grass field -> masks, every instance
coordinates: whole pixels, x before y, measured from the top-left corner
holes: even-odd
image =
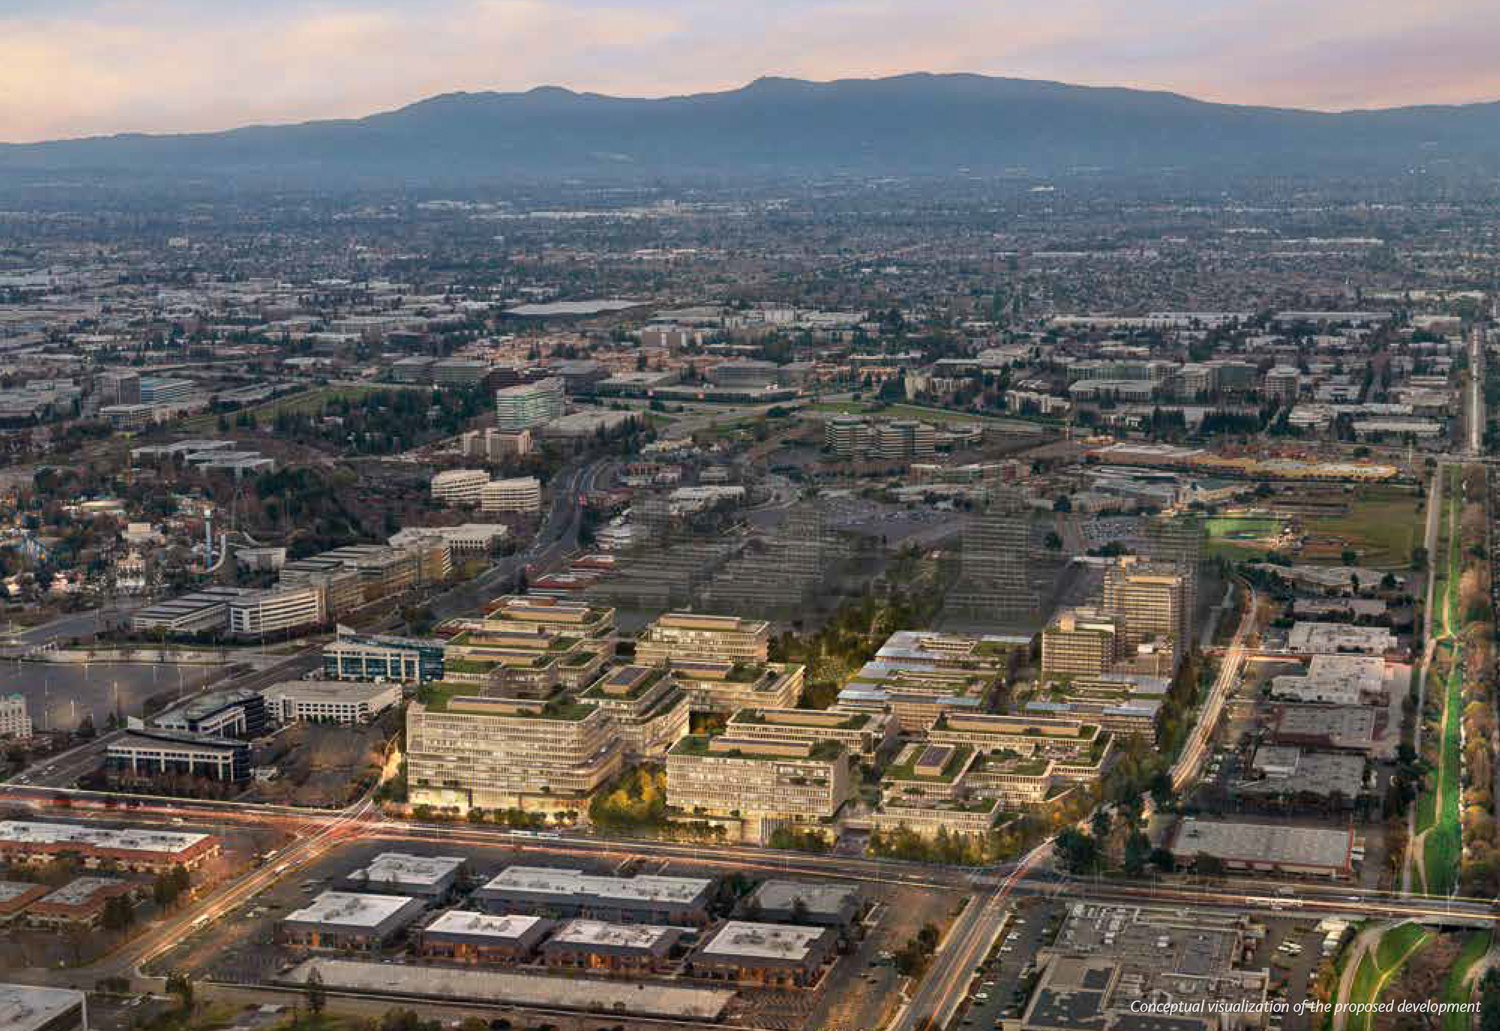
[[[398,390],[411,388],[399,386],[347,386],[316,388],[240,409],[225,415],[232,426],[236,417],[245,412],[253,413],[259,422],[264,423],[274,419],[279,412],[318,414],[326,404],[337,399],[354,399],[382,389]],[[180,428],[187,431],[210,431],[216,429],[220,415],[213,413],[206,413],[184,420]]]
[[[1475,931],[1466,937],[1458,955],[1449,971],[1444,987],[1441,1002],[1460,1004],[1470,1001],[1471,987],[1465,983],[1469,973],[1490,947],[1491,932]],[[1443,1031],[1468,1031],[1472,1023],[1471,1014],[1459,1012],[1443,1013]]]
[[[1430,933],[1417,924],[1403,923],[1385,933],[1373,949],[1365,951],[1351,983],[1348,1003],[1356,1005],[1370,1005],[1377,1001],[1389,982],[1399,971],[1407,959],[1429,939]],[[1345,1031],[1369,1031],[1372,1014],[1352,1012],[1347,1015]]]
[[[1311,537],[1341,537],[1348,547],[1358,553],[1360,564],[1381,569],[1403,569],[1409,566],[1412,549],[1422,541],[1423,517],[1419,510],[1420,494],[1389,487],[1369,487],[1356,497],[1339,494],[1336,499],[1349,505],[1343,515],[1310,516],[1303,519],[1302,528]]]
[[[1440,647],[1453,650],[1450,671],[1441,685],[1443,707],[1438,739],[1439,753],[1430,788],[1419,797],[1414,827],[1418,835],[1425,831],[1418,868],[1426,895],[1449,895],[1457,886],[1461,857],[1461,734],[1463,655],[1458,639],[1454,636],[1457,596],[1462,560],[1458,545],[1457,506],[1453,499],[1458,488],[1456,479],[1449,476],[1442,515],[1446,546],[1438,572],[1435,623],[1431,630]],[[1439,686],[1429,681],[1428,691]]]
[[[822,402],[805,406],[808,411],[844,414],[863,414],[891,418],[921,419],[940,422],[977,422],[1003,429],[1010,428],[1027,432],[1040,432],[1043,427],[1039,424],[1009,417],[997,417],[930,407],[899,403],[893,404],[881,404],[876,401],[850,401],[846,402]]]

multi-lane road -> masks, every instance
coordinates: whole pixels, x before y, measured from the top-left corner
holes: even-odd
[[[1211,748],[1212,736],[1220,720],[1225,702],[1235,688],[1246,656],[1246,645],[1256,621],[1257,596],[1253,588],[1247,588],[1248,595],[1240,623],[1230,644],[1223,654],[1219,672],[1201,708],[1190,735],[1172,769],[1171,777],[1174,790],[1180,791],[1196,779],[1204,757]]]

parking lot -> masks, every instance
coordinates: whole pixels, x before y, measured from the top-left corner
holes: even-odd
[[[966,1006],[961,1012],[959,1027],[967,1029],[989,1029],[999,1027],[1003,1020],[1019,1015],[1023,1008],[1035,974],[1034,962],[1037,951],[1049,944],[1054,939],[1065,907],[1061,903],[1035,898],[1019,900],[1011,910],[998,943],[975,979],[974,989]]]

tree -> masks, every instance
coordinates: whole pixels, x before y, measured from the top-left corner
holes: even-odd
[[[193,983],[184,974],[174,973],[168,976],[166,983],[167,993],[178,996],[180,1008],[184,1013],[190,1012],[193,1006],[194,994]]]
[[[1071,498],[1067,495],[1060,495],[1054,500],[1053,507],[1053,512],[1067,513],[1072,511],[1072,505]]]
[[[318,966],[313,966],[305,981],[308,1011],[316,1018],[321,1015],[326,1005],[326,993]]]
[[[1063,545],[1063,541],[1060,535],[1054,530],[1049,530],[1044,539],[1044,545],[1046,549],[1053,551],[1060,551]]]
[[[1139,876],[1143,873],[1148,862],[1151,858],[1152,851],[1149,839],[1143,832],[1136,830],[1131,832],[1126,841],[1122,865],[1125,872],[1131,876]]]
[[[133,907],[130,899],[127,895],[119,894],[107,898],[101,917],[102,925],[107,931],[124,931],[134,923]]]

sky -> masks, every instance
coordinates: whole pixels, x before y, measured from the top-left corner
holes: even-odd
[[[522,90],[545,84],[620,95],[659,96],[735,88],[766,74],[823,80],[928,71],[954,71],[1177,91],[1207,100],[1328,109],[1500,100],[1500,3],[1491,0],[502,0],[0,0],[0,140],[15,142],[119,132],[203,131],[247,124],[356,117],[454,90]]]

